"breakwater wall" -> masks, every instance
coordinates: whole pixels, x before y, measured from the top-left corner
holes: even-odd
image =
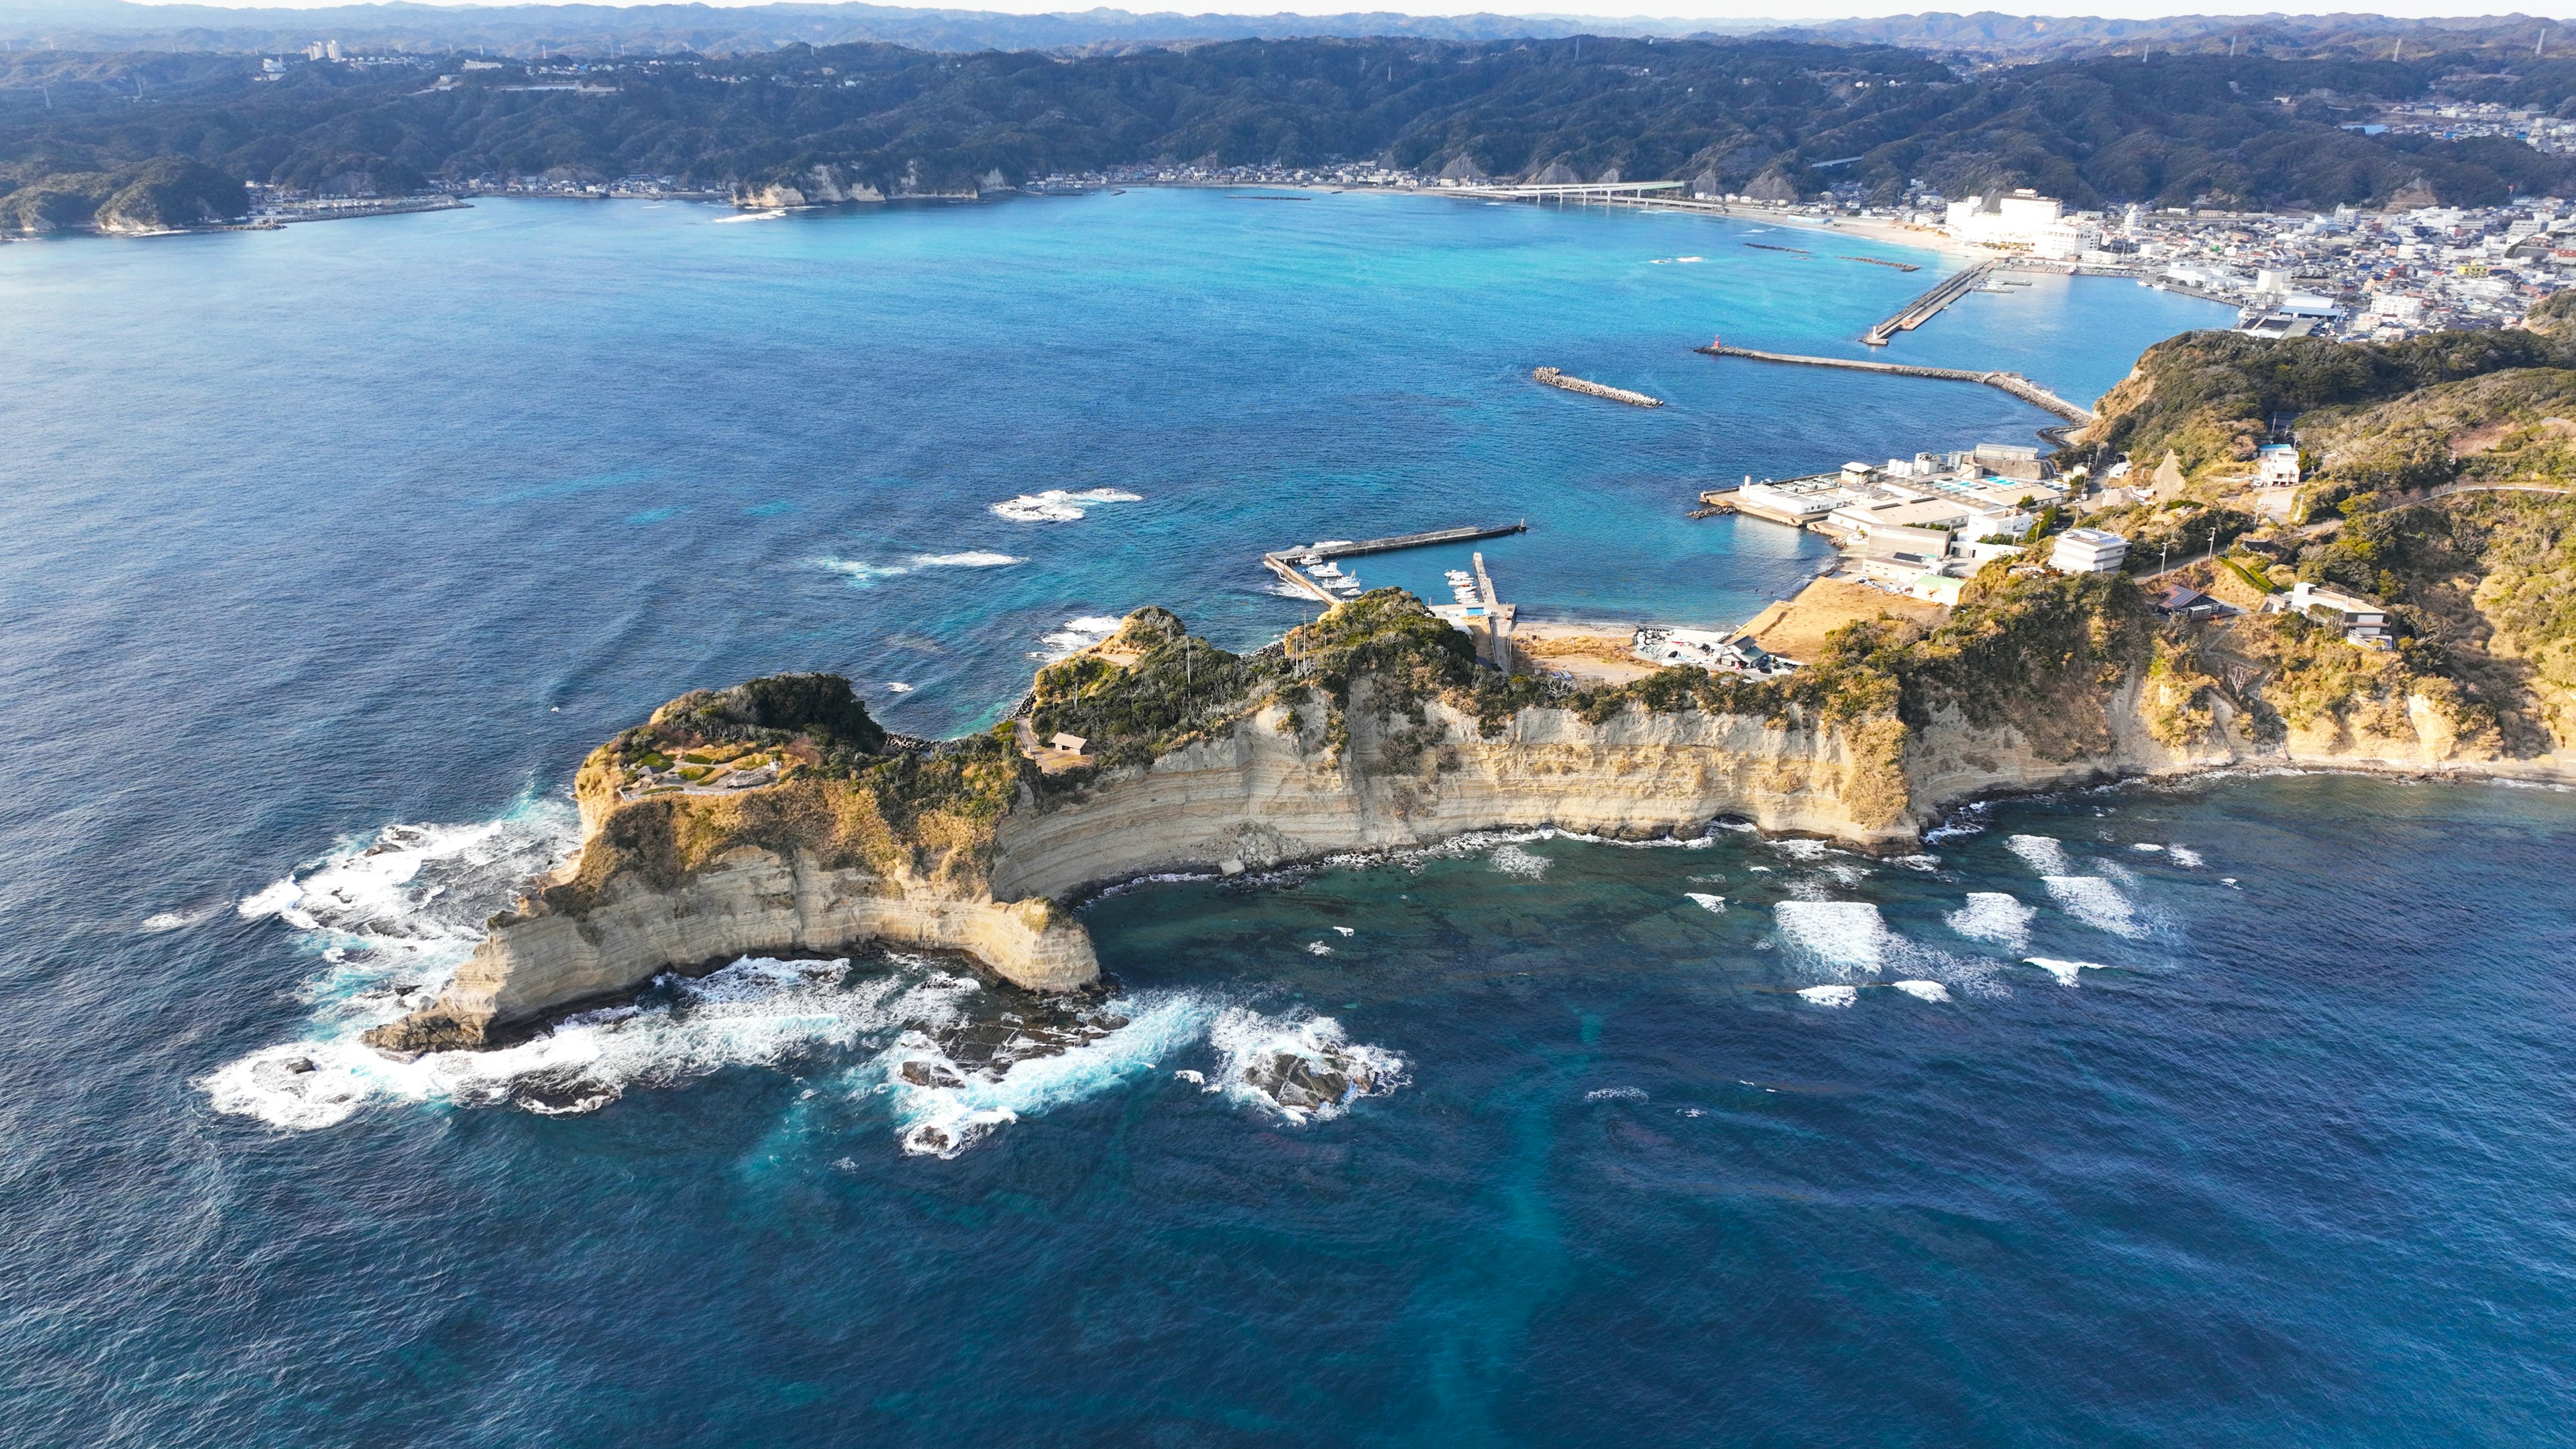
[[[1861,360],[1778,353],[1718,344],[1693,350],[1716,357],[1739,357],[1761,361],[1980,383],[1998,388],[2075,423],[2088,425],[2097,420],[2095,412],[2067,400],[2017,373],[1929,367]]]
[[[1863,333],[1862,341],[1872,346],[1883,346],[1898,332],[1916,328],[1980,285],[1997,266],[1996,262],[1979,262],[1947,278],[1916,298],[1900,311]]]
[[[1662,400],[1640,393],[1608,386],[1568,375],[1553,367],[1541,367],[1534,370],[1533,377],[1539,382],[1568,391],[1594,396],[1642,408],[1658,408],[1664,405]]]

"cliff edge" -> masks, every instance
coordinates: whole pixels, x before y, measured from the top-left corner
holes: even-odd
[[[682,696],[593,752],[576,782],[584,830],[579,852],[502,916],[435,1004],[370,1034],[377,1046],[407,1052],[488,1046],[656,976],[756,953],[825,953],[870,940],[965,952],[1019,987],[1061,993],[1098,980],[1092,943],[1065,903],[1096,884],[1164,870],[1236,872],[1334,853],[1421,845],[1478,829],[1546,827],[1627,839],[1698,833],[1719,817],[1879,850],[1908,848],[1953,803],[1983,794],[2259,760],[2569,777],[2569,759],[2552,749],[2514,752],[2490,712],[2398,655],[2374,656],[2295,616],[2253,616],[2216,627],[2159,618],[2136,583],[2119,574],[2071,575],[1996,562],[1937,626],[1889,615],[1844,625],[1806,668],[1767,678],[1672,667],[1631,684],[1583,689],[1482,666],[1467,639],[1400,590],[1368,593],[1253,655],[1218,650],[1161,609],[1139,610],[1105,643],[1042,670],[1024,716],[979,735],[927,745],[888,738],[837,675],[784,675]],[[1061,733],[1082,736],[1080,751],[1037,747]]]
[[[836,675],[786,675],[680,697],[594,751],[576,780],[584,833],[578,853],[504,914],[435,1004],[371,1034],[378,1046],[411,1052],[491,1045],[576,1005],[627,993],[657,974],[764,952],[825,952],[869,939],[968,952],[1009,982],[1045,992],[1081,988],[1099,975],[1086,932],[1061,904],[1087,886],[1162,869],[1239,870],[1349,850],[1419,845],[1475,829],[1548,826],[1627,839],[1697,832],[1718,816],[1880,848],[1902,847],[1951,800],[1994,787],[2036,788],[2189,758],[2130,724],[2153,633],[2149,613],[2127,582],[1995,570],[1979,599],[1937,630],[1889,618],[1845,629],[1825,658],[1787,678],[1756,680],[1676,668],[1620,688],[1582,691],[1481,666],[1466,638],[1398,590],[1364,595],[1262,652],[1235,656],[1191,635],[1165,610],[1141,610],[1104,644],[1040,671],[1027,720],[929,746],[890,740]],[[1081,755],[1042,769],[1028,740],[1082,734]]]

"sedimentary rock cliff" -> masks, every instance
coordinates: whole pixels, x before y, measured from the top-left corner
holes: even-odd
[[[1032,722],[918,751],[891,745],[837,678],[792,675],[680,698],[594,754],[577,782],[584,827],[581,854],[502,917],[438,1002],[372,1038],[399,1051],[485,1045],[575,1004],[629,992],[658,973],[757,953],[832,952],[869,939],[969,953],[1005,979],[1037,991],[1081,988],[1099,974],[1087,933],[1063,904],[1087,887],[1160,870],[1240,871],[1333,853],[1421,845],[1478,829],[1548,827],[1628,839],[1699,833],[1718,817],[1878,849],[1905,848],[1949,806],[1978,795],[2253,760],[2568,776],[2571,762],[2552,755],[2510,759],[2474,713],[2405,672],[2382,667],[2340,696],[2358,702],[2315,717],[2285,718],[2250,675],[2229,684],[2152,624],[2133,584],[2026,572],[1996,575],[1939,630],[1890,619],[1846,630],[1826,656],[1786,681],[1749,682],[1678,669],[1621,689],[1574,692],[1479,670],[1462,638],[1392,590],[1343,607],[1296,638],[1296,655],[1225,656],[1157,609],[1140,612],[1111,642],[1041,673]],[[1084,759],[1049,774],[1021,745],[1077,724],[1095,732]]]

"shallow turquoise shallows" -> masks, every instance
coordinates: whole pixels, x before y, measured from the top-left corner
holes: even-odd
[[[2025,441],[2048,418],[1989,388],[1709,361],[1706,340],[1860,356],[1859,332],[1941,275],[1941,257],[1752,224],[1357,194],[1285,202],[1145,191],[745,221],[712,206],[519,203],[268,233],[0,247],[0,1247],[0,1443],[40,1445],[2375,1445],[2568,1443],[2576,1260],[2575,799],[2557,792],[2281,775],[2077,794],[1974,811],[1906,861],[1725,832],[1652,849],[1531,835],[1248,880],[1143,882],[1085,907],[1129,1025],[966,1095],[908,1089],[889,1068],[908,1025],[1003,1006],[947,961],[862,952],[841,966],[745,962],[504,1056],[401,1067],[355,1048],[353,1033],[459,959],[514,883],[570,845],[569,777],[588,747],[681,690],[789,667],[846,671],[895,727],[946,734],[1007,710],[1035,665],[1151,602],[1242,648],[1306,616],[1257,566],[1265,547],[1526,518],[1530,532],[1482,546],[1503,591],[1536,615],[1733,624],[1822,565],[1809,535],[1683,514],[1704,486],[1989,441]],[[1883,356],[2012,369],[2089,400],[2157,339],[2225,311],[2119,282],[2063,281],[1966,301]],[[1336,1037],[1372,1050],[1399,1085],[1327,1120],[1291,1122],[1226,1083],[1267,1046]],[[1361,577],[1439,596],[1459,549],[1358,561]],[[1541,364],[1668,400],[1649,412],[1538,387]],[[901,1148],[925,1120],[969,1144],[945,1159]]]

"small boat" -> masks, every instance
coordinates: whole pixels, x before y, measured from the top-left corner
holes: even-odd
[[[1310,566],[1306,571],[1315,578],[1329,580],[1345,577],[1337,564],[1328,562],[1318,565]]]

